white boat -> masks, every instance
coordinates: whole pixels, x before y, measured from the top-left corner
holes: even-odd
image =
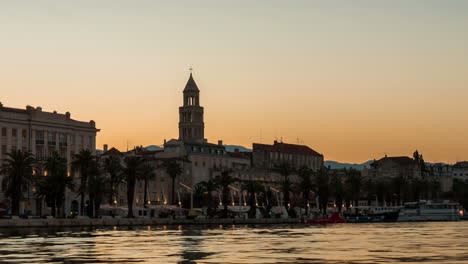
[[[447,201],[428,201],[422,200],[418,202],[409,202],[405,203],[403,208],[400,210],[397,221],[401,222],[414,221],[456,221],[460,220],[461,216],[459,203]]]

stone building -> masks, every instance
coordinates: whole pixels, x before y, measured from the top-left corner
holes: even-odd
[[[84,122],[72,119],[70,113],[60,114],[55,111],[51,112],[43,111],[41,107],[35,107],[28,106],[24,109],[13,108],[3,106],[0,102],[0,162],[6,158],[6,154],[14,150],[30,151],[38,161],[46,160],[52,152],[57,151],[67,159],[69,168],[73,155],[84,149],[88,149],[95,153],[96,145],[96,135],[99,129],[97,129],[94,121]],[[36,202],[32,202],[34,189],[31,189],[23,196],[30,197],[29,201],[24,201],[22,205],[24,209],[30,207],[34,214],[37,206]],[[0,201],[5,199],[4,195],[0,189]],[[68,192],[66,204],[69,206],[70,195]],[[24,202],[29,203],[31,206],[25,206]]]
[[[366,170],[365,175],[372,178],[395,178],[401,176],[408,179],[421,177],[421,169],[418,163],[412,158],[404,156],[397,157],[385,157],[379,160],[375,160],[371,165],[370,163],[370,169]]]
[[[253,166],[257,168],[272,169],[277,165],[283,163],[288,163],[292,168],[298,169],[304,166],[314,170],[319,170],[323,166],[324,156],[307,146],[302,145],[290,144],[274,141],[273,145],[253,143]]]

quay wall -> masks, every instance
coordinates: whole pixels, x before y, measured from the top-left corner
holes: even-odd
[[[300,222],[300,219],[295,218],[256,219],[186,219],[156,218],[104,218],[94,219],[90,218],[88,219],[0,219],[0,228],[30,228],[53,227],[90,227],[113,226],[138,226],[161,225],[217,225],[248,224],[296,224]]]

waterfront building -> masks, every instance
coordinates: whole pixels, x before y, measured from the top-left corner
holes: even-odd
[[[453,177],[462,180],[468,180],[468,161],[461,161],[463,162],[458,162],[453,165]]]
[[[24,109],[13,108],[3,106],[0,102],[0,161],[4,160],[9,152],[15,150],[19,150],[31,152],[37,160],[42,161],[46,160],[52,152],[56,151],[67,159],[70,173],[70,165],[73,155],[84,149],[87,149],[95,153],[96,145],[96,135],[99,130],[93,120],[86,122],[74,120],[69,112],[62,114],[55,111],[51,112],[43,111],[41,107],[36,107],[28,106]],[[36,207],[42,206],[32,202],[34,196],[33,189],[27,191],[24,197],[29,197],[29,201],[23,201],[22,206],[31,207],[34,215]],[[3,192],[0,189],[0,201],[5,199]],[[31,204],[26,206],[24,203]],[[68,193],[67,200],[70,196]]]
[[[374,160],[374,162],[370,164],[370,169],[366,170],[365,175],[371,178],[395,178],[401,176],[408,179],[413,178],[417,178],[421,177],[421,170],[420,166],[417,161],[412,158],[404,156],[393,157],[389,157],[385,156],[385,157],[378,160]]]
[[[276,165],[283,163],[288,163],[293,169],[298,169],[304,166],[314,170],[317,170],[323,167],[324,156],[307,146],[303,145],[290,144],[274,141],[273,145],[254,143],[253,146],[253,150],[252,159],[254,167],[266,169],[274,169]]]

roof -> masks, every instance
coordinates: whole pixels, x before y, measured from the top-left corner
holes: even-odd
[[[109,156],[118,155],[122,155],[122,153],[114,147],[112,147],[112,148],[102,154],[103,155]]]
[[[306,155],[317,156],[323,157],[323,155],[317,152],[309,147],[304,145],[300,145],[290,144],[279,142],[280,143],[276,142],[272,145],[253,143],[253,150],[256,151],[269,151],[285,153],[296,154]]]
[[[193,78],[192,73],[190,73],[190,76],[184,89],[184,92],[192,91],[199,92],[199,91],[198,87]]]
[[[385,157],[379,160],[374,162],[372,165],[377,165],[384,162],[391,161],[398,164],[399,165],[403,166],[416,165],[416,161],[412,158],[405,156],[398,156],[396,157]]]

